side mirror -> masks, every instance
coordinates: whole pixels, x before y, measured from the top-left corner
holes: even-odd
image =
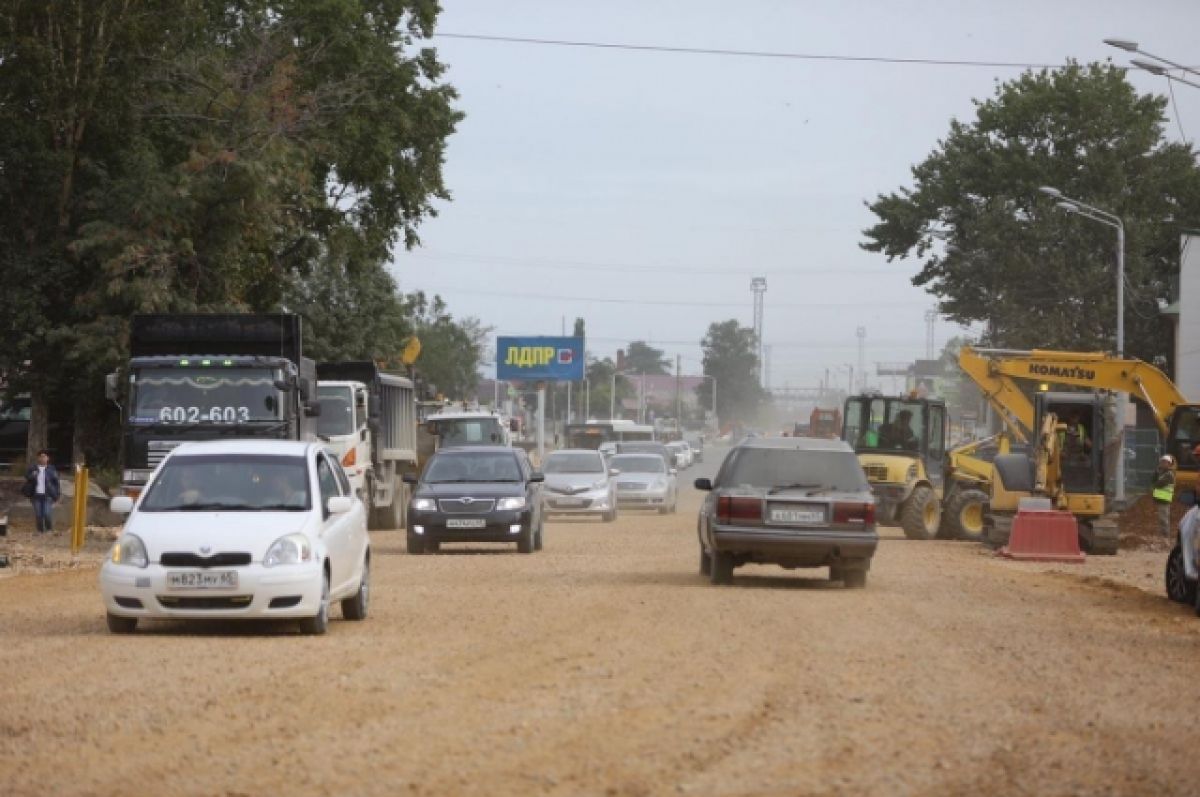
[[[533,471],[528,480],[532,483],[540,483],[545,481],[545,477],[543,473],[539,471]]]
[[[118,373],[114,372],[105,375],[105,396],[107,400],[114,402],[118,401],[119,395]]]
[[[346,496],[335,496],[328,499],[327,506],[328,512],[332,515],[344,514],[349,512],[353,506],[353,498]]]
[[[702,491],[712,491],[713,486],[710,478],[696,478],[693,484],[695,488]]]
[[[110,501],[110,511],[116,514],[128,514],[132,511],[134,503],[133,497],[125,496],[115,496]]]
[[[618,469],[610,469],[609,471],[609,475],[613,477],[619,476],[622,472]]]
[[[321,415],[322,407],[321,403],[316,401],[307,401],[304,405],[304,410],[306,417],[318,417]]]
[[[669,471],[669,475],[673,476],[677,474],[677,469],[675,468],[670,468]]]
[[[410,473],[403,473],[401,476],[402,482],[406,484],[414,485],[418,483],[418,479],[416,474]]]

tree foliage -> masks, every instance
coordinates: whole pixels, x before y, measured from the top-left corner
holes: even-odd
[[[135,312],[292,309],[307,314],[314,352],[367,357],[397,343],[406,334],[403,297],[391,296],[383,265],[397,246],[415,246],[420,222],[434,213],[432,201],[449,196],[441,179],[445,142],[460,117],[435,52],[416,43],[431,33],[440,8],[433,0],[13,0],[0,8],[0,267],[7,288],[0,297],[0,371],[16,390],[32,390],[36,416],[47,392],[75,394],[79,402],[101,401],[101,375],[121,361],[128,316]]]
[[[948,135],[913,171],[913,186],[879,197],[868,206],[880,221],[865,232],[864,249],[885,254],[889,261],[912,257],[922,263],[912,282],[940,298],[940,311],[958,323],[985,322],[987,342],[995,345],[1083,350],[1115,349],[1115,229],[1065,213],[1037,189],[1043,184],[1123,218],[1126,228],[1126,351],[1148,360],[1169,350],[1169,337],[1158,315],[1160,303],[1170,300],[1177,267],[1179,228],[1200,223],[1200,174],[1191,147],[1164,140],[1164,98],[1137,94],[1119,67],[1073,64],[1059,70],[1030,72],[997,87],[994,97],[976,103],[976,119],[969,123],[952,121]]]
[[[766,398],[766,393],[759,384],[757,376],[758,361],[753,329],[741,326],[736,319],[712,323],[701,342],[704,374],[716,380],[718,422],[723,425],[735,421],[750,421],[757,417],[759,410]],[[707,380],[697,390],[701,405],[710,407],[714,380]]]
[[[457,321],[448,313],[444,302],[438,295],[430,299],[419,291],[407,297],[415,332],[421,343],[421,354],[417,364],[417,371],[425,381],[435,386],[438,392],[450,399],[474,399],[479,381],[479,370],[486,344],[492,330],[472,317]]]
[[[625,372],[631,374],[664,375],[669,373],[670,362],[664,355],[664,351],[649,345],[644,341],[636,340],[631,342],[626,350],[624,362]]]

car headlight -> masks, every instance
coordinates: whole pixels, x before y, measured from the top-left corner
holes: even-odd
[[[526,504],[526,498],[522,496],[520,497],[507,497],[499,499],[496,506],[496,510],[517,510],[525,508]]]
[[[431,511],[436,509],[436,503],[435,499],[427,498],[415,498],[412,503],[412,508],[417,511]]]
[[[312,560],[312,551],[309,541],[303,534],[293,533],[280,538],[271,545],[263,559],[263,567],[269,567],[306,562]]]
[[[148,564],[148,558],[143,541],[135,535],[130,533],[123,533],[114,544],[110,556],[112,563],[134,567],[145,568]]]

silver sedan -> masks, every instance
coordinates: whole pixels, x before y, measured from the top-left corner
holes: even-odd
[[[585,449],[566,449],[549,453],[544,462],[545,483],[543,491],[543,511],[545,515],[597,515],[607,522],[616,520],[618,510],[615,482],[604,457],[597,451]]]

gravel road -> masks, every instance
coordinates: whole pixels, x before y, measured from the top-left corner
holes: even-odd
[[[1127,553],[1079,568],[1012,565],[968,544],[907,542],[888,529],[865,591],[830,586],[823,571],[792,572],[756,566],[737,570],[733,587],[711,587],[698,575],[694,517],[699,495],[687,487],[676,516],[626,513],[617,523],[555,522],[547,526],[546,551],[529,557],[482,546],[436,556],[408,557],[401,532],[376,533],[372,614],[366,623],[334,622],[325,638],[302,638],[285,626],[145,624],[132,639],[106,633],[93,569],[20,575],[0,580],[0,795],[263,794],[447,795],[1196,794],[1195,743],[1189,733],[1200,702],[1193,667],[1200,659],[1200,620],[1152,587],[1162,562]],[[1145,589],[1109,576],[1103,568],[1146,580]]]

